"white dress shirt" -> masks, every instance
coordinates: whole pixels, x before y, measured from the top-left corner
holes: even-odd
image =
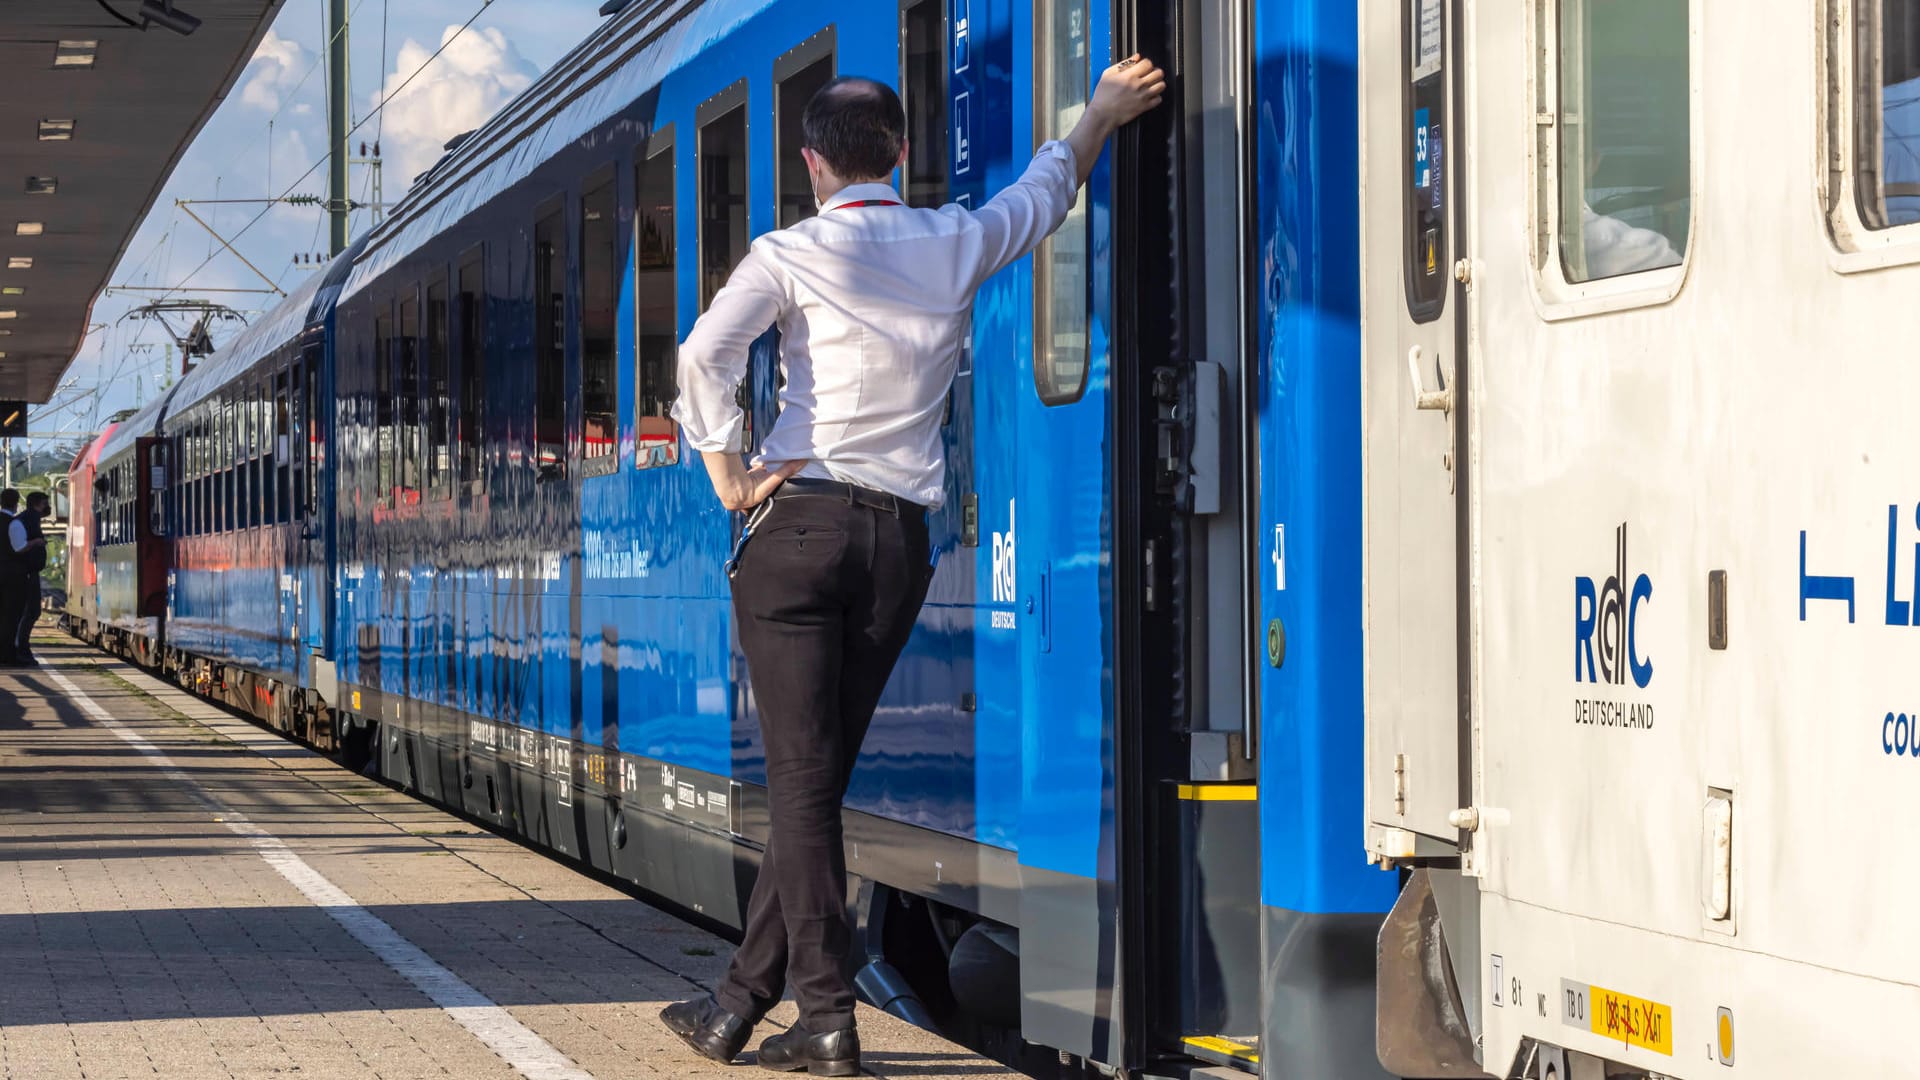
[[[944,501],[944,450],[939,429],[978,288],[987,278],[1029,252],[1061,225],[1077,197],[1078,181],[1073,151],[1061,141],[1044,144],[1022,177],[977,211],[952,204],[936,209],[847,204],[902,201],[888,184],[850,185],[825,202],[817,216],[759,237],[692,329],[678,353],[679,396],[672,411],[695,451],[742,451],[743,415],[734,395],[747,370],[749,345],[771,325],[780,328],[781,413],[762,441],[759,464],[810,463],[799,475],[837,479],[936,508]]]

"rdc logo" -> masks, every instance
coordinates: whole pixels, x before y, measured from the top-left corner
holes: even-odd
[[[1015,603],[1017,591],[1015,525],[1015,500],[1009,500],[1006,532],[995,531],[991,537],[992,565],[991,588],[993,603]]]
[[[1624,522],[1616,529],[1616,555],[1614,573],[1597,586],[1591,577],[1575,577],[1575,681],[1624,685],[1629,674],[1637,687],[1647,688],[1653,673],[1651,661],[1643,657],[1637,641],[1638,618],[1643,604],[1651,601],[1652,589],[1649,577],[1643,573],[1632,578],[1628,586],[1627,527]]]

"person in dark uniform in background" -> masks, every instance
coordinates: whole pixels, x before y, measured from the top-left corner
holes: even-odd
[[[10,487],[0,490],[0,538],[6,538],[0,544],[0,629],[17,627],[25,602],[23,579],[23,568],[10,543],[11,524],[20,512],[20,495],[16,489]],[[0,631],[0,665],[12,665],[15,661],[15,636],[10,632]]]
[[[41,573],[47,565],[47,543],[41,524],[49,510],[50,502],[46,492],[33,492],[27,496],[25,510],[14,517],[7,527],[8,547],[14,561],[11,571],[19,598],[12,607],[12,622],[0,620],[0,634],[5,634],[11,647],[11,663],[37,667],[38,661],[31,649],[31,633],[42,611]]]
[[[838,77],[819,90],[802,112],[802,151],[821,213],[756,240],[678,351],[680,397],[672,410],[728,510],[753,510],[728,566],[738,631],[760,713],[771,815],[769,844],[747,911],[744,939],[714,996],[668,1005],[662,1020],[698,1053],[731,1062],[790,983],[799,1005],[800,1022],[761,1044],[758,1063],[770,1069],[839,1077],[860,1074],[854,991],[845,969],[851,947],[840,807],[875,707],[913,628],[933,575],[927,512],[945,498],[945,463],[940,424],[978,287],[991,276],[1032,250],[1062,224],[1111,134],[1160,102],[1166,80],[1156,66],[1136,56],[1106,70],[1073,132],[1041,147],[1023,176],[982,207],[907,208],[889,181],[906,160],[905,115],[895,91],[870,79]],[[752,341],[776,324],[781,332],[781,409],[751,470],[742,461],[743,413],[736,400]]]

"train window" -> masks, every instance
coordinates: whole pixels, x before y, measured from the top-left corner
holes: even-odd
[[[917,207],[940,207],[949,201],[950,183],[948,153],[950,139],[946,12],[946,0],[913,0],[902,9],[900,38],[903,102],[906,111],[909,149],[902,192],[908,204]]]
[[[202,487],[202,447],[203,439],[200,413],[196,410],[187,427],[188,467],[190,482],[184,491],[187,507],[185,531],[196,536],[205,530],[201,520],[201,508],[205,502]]]
[[[248,404],[252,415],[251,429],[252,457],[247,470],[250,486],[247,502],[248,524],[255,527],[265,523],[268,514],[267,502],[270,497],[271,464],[267,433],[267,423],[271,401],[269,383],[264,378],[252,388],[254,394]]]
[[[269,433],[272,400],[270,378],[264,374],[255,387],[253,400],[255,459],[249,468],[254,488],[249,506],[251,524],[258,526],[267,523],[270,514],[269,503],[271,496],[271,452]]]
[[[224,419],[224,406],[215,398],[209,402],[207,409],[207,436],[208,464],[207,491],[208,504],[207,517],[207,532],[215,535],[224,529],[224,451],[223,447]]]
[[[445,498],[451,495],[450,357],[449,353],[447,284],[443,279],[431,283],[426,291],[425,362],[424,406],[427,412],[426,427],[426,487],[433,498]]]
[[[229,442],[230,452],[227,474],[228,530],[237,530],[245,526],[243,472],[245,462],[244,419],[248,404],[241,395],[246,392],[243,388],[235,387],[231,389],[234,396],[228,401]]]
[[[289,446],[289,462],[291,485],[288,507],[288,521],[305,521],[308,492],[309,460],[312,452],[309,442],[312,419],[313,400],[308,385],[309,373],[305,362],[297,362],[289,377],[289,389],[291,396]]]
[[[239,477],[240,451],[240,403],[237,397],[228,397],[222,404],[223,427],[222,486],[223,531],[235,531],[240,525]]]
[[[250,384],[237,387],[238,398],[235,403],[237,454],[235,485],[236,491],[236,526],[244,529],[254,524],[255,500],[255,464],[253,446],[257,390]]]
[[[305,390],[298,414],[301,418],[301,440],[306,452],[300,463],[305,478],[301,488],[301,507],[298,515],[304,520],[309,517],[318,503],[319,481],[325,451],[322,441],[322,429],[315,421],[317,411],[322,408],[319,397],[319,367],[317,350],[310,353],[305,364]]]
[[[377,502],[381,507],[390,506],[394,484],[395,413],[392,344],[392,320],[389,314],[382,312],[376,316],[374,326],[374,389],[375,462],[374,476]]]
[[[483,485],[483,446],[486,377],[485,362],[485,293],[483,281],[484,252],[477,247],[463,261],[458,272],[460,328],[461,402],[459,411],[460,479],[470,493],[479,494]]]
[[[220,399],[213,407],[210,418],[213,429],[214,472],[213,481],[213,514],[211,532],[222,533],[231,527],[230,491],[231,469],[233,459],[231,437],[231,407],[229,402]]]
[[[636,166],[635,262],[637,339],[636,360],[635,464],[637,468],[676,464],[678,460],[678,433],[669,411],[676,396],[674,364],[676,360],[678,296],[675,256],[676,191],[673,131],[670,127],[654,133]]]
[[[168,429],[176,433],[172,437],[176,469],[169,497],[174,515],[174,534],[187,536],[191,531],[191,520],[189,515],[192,474],[190,426],[189,417],[175,421]]]
[[[205,534],[212,530],[211,459],[211,415],[209,409],[203,406],[195,422],[198,462],[195,498],[196,504],[196,533]]]
[[[564,476],[566,446],[565,441],[565,295],[566,265],[564,211],[556,210],[541,218],[535,227],[534,274],[535,370],[534,405],[537,475],[542,479]]]
[[[1853,126],[1855,179],[1854,196],[1862,223],[1873,230],[1920,222],[1920,0],[1855,0],[1855,56]]]
[[[1557,53],[1557,234],[1560,269],[1570,284],[1680,265],[1687,247],[1691,212],[1688,0],[1558,0]]]
[[[783,229],[817,213],[811,180],[801,150],[803,143],[802,118],[805,107],[817,91],[834,77],[834,30],[830,26],[778,59],[772,72],[775,80],[775,162],[778,205],[777,226]]]
[[[396,470],[400,501],[404,504],[418,503],[421,485],[423,390],[420,383],[419,302],[416,288],[408,287],[399,303],[399,331],[396,343],[396,393],[398,400],[400,433],[397,445],[398,462]]]
[[[291,520],[292,433],[289,389],[292,373],[284,370],[275,375],[273,459],[274,469],[274,498],[272,520],[276,525]]]
[[[1442,313],[1451,279],[1447,214],[1445,204],[1446,181],[1445,150],[1450,132],[1446,78],[1446,5],[1444,0],[1414,0],[1404,6],[1403,35],[1408,44],[1402,55],[1407,88],[1403,110],[1406,183],[1403,222],[1406,296],[1410,315],[1418,322],[1432,321]]]
[[[207,453],[207,424],[206,411],[203,406],[197,410],[193,421],[192,434],[194,458],[193,513],[193,531],[197,536],[208,532]]]
[[[219,467],[219,497],[215,502],[215,520],[212,525],[215,532],[225,532],[234,526],[234,464],[238,459],[234,437],[234,404],[227,398],[222,398],[216,415],[219,428],[219,456],[215,461]]]
[[[747,174],[748,170],[746,84],[744,79],[699,107],[698,143],[701,307],[703,312],[748,250]]]
[[[1085,198],[1078,199],[1059,230],[1036,250],[1033,265],[1035,287],[1034,374],[1039,398],[1048,406],[1076,402],[1084,392],[1088,368],[1089,226]],[[1086,0],[1049,0],[1035,4],[1036,132],[1042,140],[1065,137],[1084,111],[1089,95],[1089,62],[1088,10]]]
[[[264,376],[255,388],[254,423],[256,457],[249,469],[254,481],[254,489],[249,507],[252,525],[261,525],[269,522],[272,482],[272,463],[269,430],[271,411],[271,381]]]
[[[610,169],[582,196],[581,246],[583,269],[581,327],[582,469],[585,476],[612,472],[617,465],[618,423],[615,318],[624,261],[618,230],[618,184]]]
[[[262,388],[257,381],[245,386],[241,406],[245,415],[244,430],[245,441],[240,483],[242,488],[240,522],[243,527],[253,527],[260,523],[261,498],[264,488],[259,455],[264,440],[262,434]]]

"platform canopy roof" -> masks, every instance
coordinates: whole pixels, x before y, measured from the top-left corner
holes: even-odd
[[[46,402],[81,347],[95,299],[184,152],[238,79],[283,0],[0,0],[0,398]]]

